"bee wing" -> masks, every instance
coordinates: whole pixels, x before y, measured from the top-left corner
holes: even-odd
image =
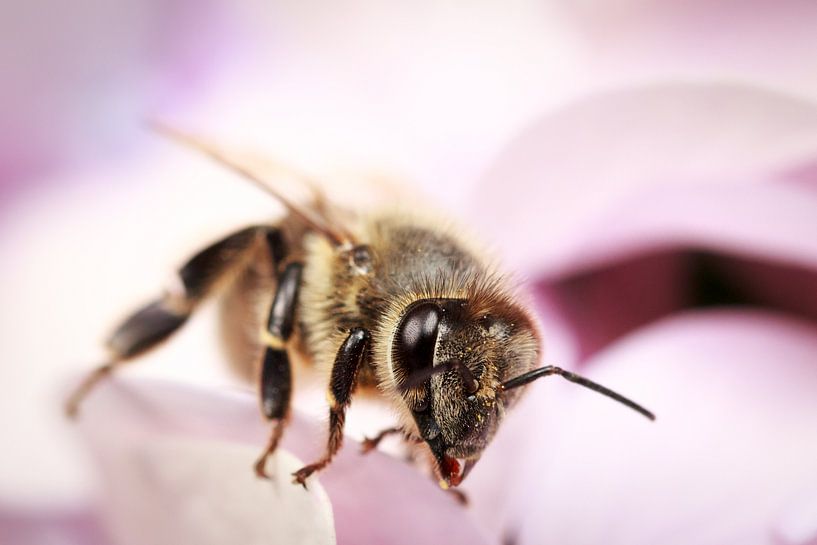
[[[279,201],[291,214],[298,217],[317,232],[323,235],[336,246],[355,244],[354,239],[341,222],[338,214],[327,198],[318,181],[303,172],[267,157],[263,158],[256,154],[239,153],[227,151],[220,146],[198,136],[187,133],[159,122],[151,122],[150,127],[158,133],[199,152],[209,157],[216,162],[239,175]],[[311,195],[306,205],[296,203],[268,180],[282,178],[296,181],[309,190]]]

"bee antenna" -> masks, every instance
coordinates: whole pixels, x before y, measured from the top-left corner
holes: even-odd
[[[457,371],[462,379],[467,395],[474,395],[479,389],[479,383],[469,368],[459,360],[455,359],[446,362],[442,364],[415,371],[408,376],[408,378],[399,385],[399,391],[404,392],[420,385],[433,376],[437,374],[452,371]]]
[[[154,131],[168,138],[200,152],[209,157],[217,163],[236,173],[260,189],[276,198],[291,213],[299,218],[316,231],[324,236],[336,246],[341,246],[349,243],[349,237],[342,234],[315,219],[306,211],[288,199],[253,172],[231,159],[203,140],[157,121],[150,120],[146,123]],[[298,174],[299,177],[306,178],[299,174]]]
[[[559,375],[567,380],[585,387],[613,399],[634,410],[651,420],[655,420],[655,415],[650,411],[629,399],[601,385],[583,377],[555,366],[546,366],[528,372],[507,381],[501,385],[502,389],[507,391],[527,384],[540,378],[552,375]]]

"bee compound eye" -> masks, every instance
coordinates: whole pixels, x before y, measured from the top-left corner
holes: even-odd
[[[393,344],[393,351],[397,364],[402,370],[405,376],[409,377],[414,373],[432,367],[440,319],[441,310],[436,304],[429,302],[423,302],[412,307],[401,320],[396,333]]]

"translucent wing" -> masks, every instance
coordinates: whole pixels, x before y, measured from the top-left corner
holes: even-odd
[[[277,199],[290,213],[303,221],[315,231],[323,235],[336,246],[350,245],[354,244],[353,238],[337,220],[318,182],[307,175],[293,168],[268,159],[249,161],[243,161],[224,151],[218,146],[200,137],[179,130],[159,122],[151,122],[150,127],[158,133],[201,153],[228,169],[236,173],[263,191]],[[305,206],[297,204],[269,182],[267,176],[289,178],[297,180],[308,188],[312,194],[311,202]],[[247,163],[255,163],[254,168]],[[267,175],[260,174],[263,170]]]

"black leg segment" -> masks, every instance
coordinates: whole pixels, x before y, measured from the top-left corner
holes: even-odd
[[[163,299],[149,304],[127,318],[123,324],[119,326],[107,341],[107,345],[111,352],[122,359],[132,358],[144,352],[169,337],[185,323],[190,313],[182,309],[175,310],[170,308]]]
[[[294,321],[295,308],[297,304],[302,268],[301,263],[291,263],[285,268],[284,272],[280,275],[277,288],[268,319],[267,329],[269,334],[284,343],[288,340],[292,332]]]
[[[332,403],[332,409],[344,409],[348,406],[366,346],[370,337],[369,332],[362,328],[354,328],[349,334],[338,352],[332,369],[330,386]]]
[[[345,413],[351,400],[351,396],[355,386],[358,373],[364,358],[370,335],[368,331],[362,328],[354,328],[349,334],[338,352],[332,369],[329,396],[330,406],[329,435],[326,451],[323,457],[316,462],[302,468],[294,474],[294,482],[305,486],[306,479],[313,473],[326,467],[342,445],[345,420]]]
[[[263,415],[269,419],[278,419],[284,417],[289,406],[291,387],[291,376],[289,360],[285,345],[292,333],[302,268],[301,263],[290,263],[279,278],[275,296],[270,310],[265,338],[267,346],[264,353],[261,369],[261,377],[260,390]]]
[[[291,393],[291,376],[290,363],[286,350],[266,347],[263,359],[261,375],[261,393],[262,411],[266,419],[283,419],[288,411]]]
[[[260,477],[266,477],[265,468],[266,460],[276,449],[282,434],[284,425],[289,413],[291,393],[291,369],[286,345],[293,332],[302,268],[301,263],[290,263],[279,276],[275,295],[270,310],[266,329],[263,336],[266,346],[261,364],[260,389],[261,407],[264,417],[273,422],[267,446],[255,463],[255,472]]]
[[[108,362],[91,372],[69,399],[65,410],[70,416],[77,413],[80,402],[93,388],[97,382],[107,376],[122,363],[140,355],[159,344],[181,328],[204,297],[212,293],[217,284],[231,273],[241,269],[252,259],[258,256],[258,250],[267,244],[270,256],[281,256],[285,251],[284,242],[277,228],[266,226],[254,226],[243,229],[220,240],[197,253],[180,268],[178,274],[181,286],[166,292],[163,297],[143,307],[131,315],[116,329],[106,343],[111,355]]]
[[[268,229],[266,233],[266,241],[274,267],[276,271],[286,258],[288,251],[287,245],[283,235],[280,229]]]
[[[234,233],[220,240],[197,253],[184,264],[179,271],[179,275],[184,286],[186,295],[189,299],[196,300],[204,297],[223,276],[226,271],[232,269],[236,262],[247,256],[247,250],[255,245],[261,236],[269,240],[269,233],[278,231],[277,229],[261,226],[253,226]],[[276,250],[271,253],[280,253],[282,250]]]

